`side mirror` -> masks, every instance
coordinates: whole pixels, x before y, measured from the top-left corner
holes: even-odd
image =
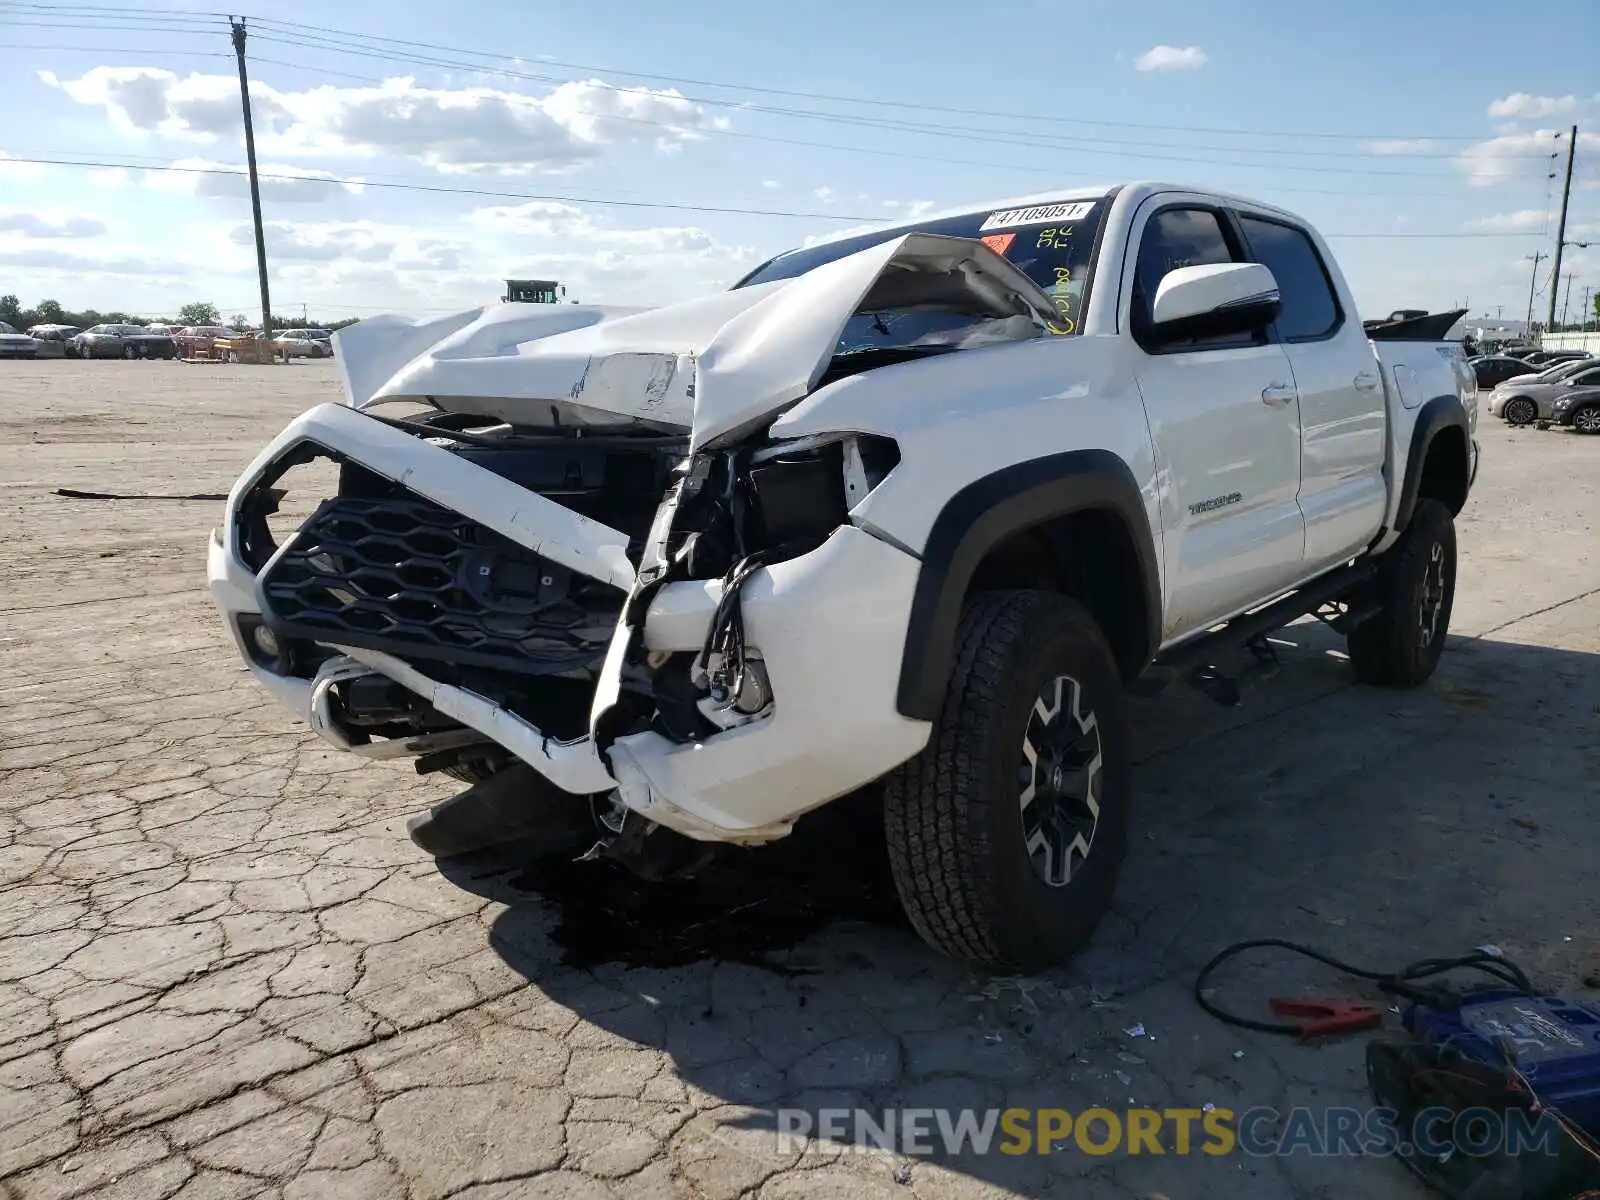
[[[1152,307],[1151,339],[1160,344],[1195,338],[1256,332],[1273,323],[1282,308],[1277,283],[1268,267],[1254,263],[1185,266],[1171,271],[1160,281]]]

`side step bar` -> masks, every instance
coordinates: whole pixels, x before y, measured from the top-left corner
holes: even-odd
[[[1238,687],[1214,666],[1215,659],[1225,653],[1259,644],[1262,638],[1329,603],[1346,598],[1373,580],[1378,567],[1371,559],[1362,559],[1315,579],[1303,587],[1264,606],[1245,613],[1158,656],[1155,661],[1129,689],[1134,695],[1155,695],[1180,676],[1186,678],[1202,692],[1226,705],[1238,704]],[[1356,606],[1340,620],[1340,631],[1347,631],[1376,609]]]

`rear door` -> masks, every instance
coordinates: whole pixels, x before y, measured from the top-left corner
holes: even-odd
[[[1308,229],[1276,214],[1239,211],[1240,228],[1252,259],[1269,267],[1278,283],[1282,308],[1274,329],[1287,357],[1297,387],[1302,438],[1299,505],[1306,524],[1305,570],[1308,574],[1349,557],[1368,543],[1381,524],[1389,493],[1384,474],[1387,428],[1384,390],[1367,335],[1354,314],[1354,304],[1329,257]]]
[[[1144,401],[1161,481],[1166,590],[1163,635],[1167,641],[1202,628],[1293,585],[1301,573],[1305,530],[1298,503],[1301,435],[1298,397],[1285,350],[1265,333],[1195,340],[1154,348],[1146,337],[1155,290],[1167,272],[1182,266],[1249,261],[1228,213],[1205,199],[1156,196],[1135,216],[1130,243],[1132,261],[1125,314],[1135,347],[1135,376]]]

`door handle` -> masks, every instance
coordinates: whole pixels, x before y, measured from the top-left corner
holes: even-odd
[[[1263,403],[1276,407],[1286,405],[1294,400],[1297,396],[1297,389],[1292,385],[1280,383],[1275,383],[1264,388],[1261,394]]]
[[[1380,383],[1378,376],[1370,372],[1363,371],[1354,376],[1353,385],[1359,391],[1365,393],[1374,393],[1379,389]]]

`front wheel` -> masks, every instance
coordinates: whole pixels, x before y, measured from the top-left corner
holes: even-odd
[[[1537,416],[1537,407],[1531,399],[1524,397],[1517,397],[1508,401],[1502,410],[1502,414],[1506,422],[1513,426],[1523,426],[1533,423]]]
[[[1572,425],[1577,433],[1592,435],[1600,435],[1600,405],[1582,408],[1572,414]]]
[[[1105,638],[1088,612],[1074,600],[1044,591],[982,593],[967,600],[958,629],[956,658],[942,709],[925,750],[886,778],[884,800],[888,849],[896,888],[911,923],[930,945],[953,958],[998,971],[1032,972],[1059,963],[1085,943],[1109,904],[1125,852],[1132,785],[1128,726],[1120,677]]]
[[[1375,583],[1380,609],[1349,633],[1347,644],[1351,664],[1358,678],[1369,684],[1400,688],[1418,687],[1432,676],[1442,654],[1452,612],[1456,575],[1456,538],[1451,510],[1437,500],[1420,500],[1407,527],[1393,547],[1384,554]]]

